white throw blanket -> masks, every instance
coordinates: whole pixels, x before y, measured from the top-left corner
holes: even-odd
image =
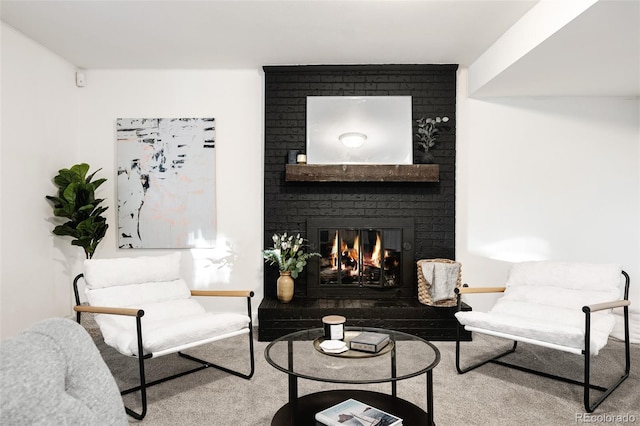
[[[430,262],[424,262],[422,265],[422,273],[424,278],[429,285],[431,290],[431,295],[434,302],[449,299],[455,297],[455,290],[457,283],[460,269],[460,265],[456,263]]]

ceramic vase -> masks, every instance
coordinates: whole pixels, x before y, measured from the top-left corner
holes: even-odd
[[[279,301],[283,303],[287,303],[291,301],[293,297],[294,293],[294,281],[292,277],[290,271],[280,271],[280,276],[277,280],[277,297]]]

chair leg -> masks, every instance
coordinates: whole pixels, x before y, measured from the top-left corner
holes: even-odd
[[[613,384],[607,388],[604,388],[599,386],[591,385],[589,377],[590,361],[587,355],[585,353],[585,371],[584,392],[584,405],[586,412],[591,413],[625,380],[629,377],[629,369],[626,369],[624,374]],[[590,389],[594,389],[604,392],[592,405],[590,402]],[[627,357],[627,364],[629,361],[629,357]]]
[[[184,353],[178,352],[178,356],[191,360],[200,364],[198,367],[191,369],[147,383],[145,376],[144,360],[152,357],[151,356],[139,357],[139,365],[140,385],[121,391],[121,395],[129,394],[137,391],[141,392],[142,411],[138,413],[127,407],[125,407],[127,414],[136,419],[141,420],[145,417],[147,410],[147,398],[146,391],[149,387],[202,370],[207,368],[212,367],[231,374],[245,379],[249,379],[253,376],[255,369],[255,364],[253,338],[253,333],[251,328],[249,332],[250,364],[250,372],[247,374],[226,368]],[[139,353],[142,353],[141,348]]]
[[[460,368],[460,331],[462,327],[459,323],[456,329],[456,354],[455,352],[456,360],[456,369],[459,374],[463,374],[474,369],[491,362],[497,362],[498,359],[511,353],[515,352],[517,345],[518,341],[513,341],[513,346],[509,349],[488,359],[482,361],[472,365],[465,368]]]
[[[215,364],[181,352],[177,352],[180,356],[185,358],[202,364],[204,368],[212,367],[225,372],[245,379],[249,379],[253,376],[255,369],[254,349],[253,338],[253,331],[251,326],[248,335],[249,340],[250,360],[250,370],[248,374],[243,373],[239,371],[233,370],[226,367]]]
[[[245,379],[249,379],[253,376],[255,369],[254,347],[253,338],[252,312],[251,305],[251,297],[247,297],[247,314],[249,318],[249,322],[248,326],[249,330],[248,337],[249,341],[250,361],[250,370],[248,374],[233,370],[183,353],[181,352],[177,352],[180,356],[202,364],[203,368],[212,367],[225,372]]]
[[[127,414],[136,419],[141,420],[145,417],[147,409],[147,399],[146,390],[147,386],[145,378],[144,361],[145,357],[139,357],[140,386],[123,391],[121,393],[122,396],[135,391],[140,390],[141,394],[142,409],[140,413],[138,413],[129,408],[125,406],[125,410]]]
[[[499,359],[516,351],[517,341],[513,341],[513,344],[511,348],[488,359],[484,360],[472,365],[465,368],[460,368],[460,346],[458,341],[456,344],[456,369],[460,375],[470,371],[475,369],[488,363],[505,364],[499,361]]]
[[[139,390],[141,394],[142,411],[138,413],[125,406],[125,410],[127,414],[138,420],[141,420],[145,417],[147,409],[147,397],[146,390],[149,385],[146,382],[144,360],[152,356],[144,356],[143,353],[142,337],[141,316],[136,316],[137,337],[138,353],[138,362],[139,370],[140,386],[121,391],[122,396]]]
[[[585,316],[585,350],[583,351],[584,361],[584,405],[586,412],[591,413],[625,380],[629,377],[630,369],[630,349],[629,326],[629,319],[628,306],[624,306],[624,313],[625,339],[625,372],[616,382],[607,388],[596,386],[590,384],[590,371],[591,367],[590,360],[590,311],[583,309]],[[594,388],[604,393],[592,404],[590,401],[590,389]]]

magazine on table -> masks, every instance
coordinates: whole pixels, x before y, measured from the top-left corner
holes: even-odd
[[[329,426],[402,426],[402,419],[369,405],[354,399],[348,399],[324,410],[315,414],[315,418],[319,423]]]

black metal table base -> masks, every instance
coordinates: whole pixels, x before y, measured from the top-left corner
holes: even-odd
[[[429,415],[421,408],[407,401],[389,394],[362,390],[348,390],[344,389],[320,392],[306,395],[297,399],[297,416],[293,416],[291,405],[287,403],[279,409],[273,418],[271,426],[305,426],[322,425],[315,422],[315,414],[347,399],[352,398],[394,415],[403,419],[403,425],[407,426],[418,425],[429,425]]]

